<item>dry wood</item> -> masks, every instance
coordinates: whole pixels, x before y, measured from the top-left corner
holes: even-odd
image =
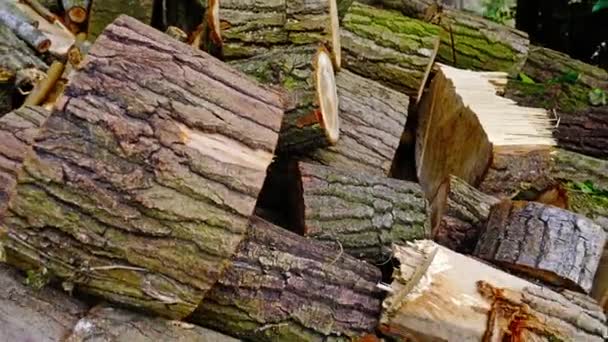
[[[83,24],[86,20],[88,15],[88,11],[90,3],[90,0],[62,0],[62,5],[67,17],[70,21],[79,24]]]
[[[381,4],[386,7],[402,11],[405,15],[417,18],[439,26],[445,31],[441,35],[441,44],[437,57],[439,61],[464,69],[499,71],[503,71],[512,75],[518,73],[524,65],[528,53],[529,39],[526,33],[481,17],[473,13],[453,9],[440,5],[434,0],[379,0]]]
[[[24,101],[24,105],[28,105],[33,106],[40,105],[49,95],[49,94],[53,89],[55,87],[58,80],[64,72],[65,64],[62,62],[55,60],[51,65],[48,70],[46,77],[38,83]]]
[[[415,19],[408,18],[396,11],[378,9],[355,2],[349,9],[342,22],[341,37],[343,48],[343,63],[345,68],[366,77],[377,80],[394,89],[405,93],[418,100],[422,92],[438,49],[440,29],[434,26]]]
[[[293,106],[284,116],[277,150],[281,153],[307,152],[316,148],[334,145],[339,140],[340,124],[338,114],[338,99],[333,66],[329,54],[325,49],[312,46],[298,46],[285,49],[276,49],[269,53],[260,55],[249,59],[233,61],[231,64],[265,84],[283,87],[289,92]]]
[[[48,21],[48,22],[53,23],[57,20],[57,16],[54,14],[46,7],[37,0],[21,0],[29,6],[35,11],[42,17]]]
[[[429,199],[434,197],[438,187],[449,175],[454,175],[475,186],[480,183],[492,159],[493,150],[503,146],[520,146],[524,145],[550,147],[556,144],[551,135],[553,126],[545,109],[519,107],[513,101],[496,95],[496,84],[502,84],[507,77],[506,73],[484,73],[458,69],[443,65],[438,65],[438,71],[432,82],[429,90],[423,98],[419,107],[416,146],[416,164],[418,178]]]
[[[0,263],[0,341],[23,341],[50,342],[63,341],[81,316],[87,313],[87,306],[64,293],[48,287],[39,290],[24,285],[25,279],[20,273],[6,265]]]
[[[336,0],[299,0],[295,1],[277,0],[264,0],[252,2],[244,2],[237,0],[222,0],[220,11],[220,19],[223,27],[222,36],[224,40],[224,57],[228,59],[235,59],[253,57],[267,52],[278,46],[307,45],[312,44],[316,46],[323,44],[331,54],[333,64],[337,71],[341,67],[341,56],[338,17]]]
[[[130,17],[122,16],[105,30],[91,49],[83,68],[73,74],[65,95],[37,141],[34,152],[25,161],[16,192],[4,223],[8,230],[6,245],[10,261],[21,267],[43,266],[64,282],[112,301],[134,306],[166,316],[183,318],[192,312],[221,273],[242,239],[273,154],[283,113],[283,96],[267,89],[209,55],[197,51]]]
[[[122,14],[125,14],[135,18],[146,24],[150,24],[152,19],[154,0],[105,0],[99,1],[92,1],[89,12],[88,31],[89,40],[94,41],[99,36],[106,26],[113,22],[118,17]]]
[[[401,340],[444,341],[602,341],[608,337],[606,318],[594,301],[582,295],[567,291],[558,293],[521,279],[429,241],[419,241],[408,245],[395,247],[395,256],[401,262],[391,286],[393,293],[385,300],[381,324],[382,331]]]
[[[179,28],[175,26],[170,26],[166,29],[165,33],[171,37],[181,42],[187,42],[188,38],[188,36],[184,31]]]
[[[381,305],[380,293],[376,286],[381,278],[380,271],[371,265],[342,253],[336,248],[330,248],[320,243],[291,233],[253,216],[247,238],[240,248],[231,265],[191,317],[194,322],[249,340],[266,341],[347,341],[373,331],[377,324]]]
[[[23,14],[17,6],[11,2],[6,1],[0,4],[0,23],[10,29],[20,38],[27,43],[39,53],[43,53],[49,50],[51,43],[49,39],[36,27],[31,23],[34,22],[28,18],[25,14]]]
[[[90,310],[87,314],[76,323],[70,335],[61,341],[68,342],[101,341],[124,342],[168,342],[172,341],[183,342],[238,342],[238,340],[214,331],[181,321],[171,321],[156,317],[145,316],[141,314],[105,305],[99,305]]]
[[[435,197],[431,203],[431,225],[433,229],[432,236],[434,241],[455,251],[468,254],[472,253],[478,241],[481,232],[490,214],[491,207],[500,201],[496,198],[485,194],[455,176],[450,176],[439,188]]]
[[[483,232],[476,247],[474,255],[508,268],[525,273],[550,284],[588,293],[591,289],[594,278],[606,240],[606,234],[600,226],[584,216],[575,214],[566,210],[534,202],[523,202],[504,200],[493,208]]]
[[[307,161],[338,168],[350,169],[373,174],[388,175],[406,122],[409,100],[407,96],[384,86],[375,81],[361,77],[346,70],[342,70],[336,76],[336,82],[339,106],[340,126],[341,133],[340,138],[335,145],[310,152],[303,159]]]
[[[426,238],[430,235],[429,205],[418,184],[364,173],[353,170],[344,171],[323,166],[304,163],[300,163],[294,173],[296,185],[290,187],[292,191],[291,205],[296,229],[305,235],[334,245],[339,244],[346,253],[376,264],[382,264],[391,259],[391,243],[403,243],[410,240]]]

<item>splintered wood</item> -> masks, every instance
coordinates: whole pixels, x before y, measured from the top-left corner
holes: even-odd
[[[430,89],[422,99],[419,109],[419,119],[417,131],[416,152],[417,175],[423,188],[430,199],[434,197],[439,185],[451,174],[461,178],[472,185],[479,185],[493,157],[494,150],[498,147],[531,146],[546,148],[557,145],[552,136],[553,124],[546,110],[537,108],[519,107],[513,101],[497,95],[497,86],[505,83],[507,73],[482,73],[458,69],[444,65],[437,65],[438,72],[431,83]]]

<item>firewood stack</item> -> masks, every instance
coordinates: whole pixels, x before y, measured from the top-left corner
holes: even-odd
[[[607,105],[596,97],[608,90],[608,73],[557,52],[530,45],[526,34],[428,0],[390,1],[293,0],[229,1],[67,1],[5,0],[0,5],[0,261],[0,340],[232,341],[238,339],[260,341],[505,341],[604,341],[608,336],[605,312],[608,307],[608,162]]]

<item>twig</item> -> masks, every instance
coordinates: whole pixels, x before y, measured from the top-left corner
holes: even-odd
[[[343,247],[339,240],[336,240],[336,242],[338,245],[340,249],[339,253],[333,261],[329,263],[329,267],[330,266],[334,264],[342,257],[343,253],[344,252]]]
[[[95,271],[112,270],[116,269],[127,270],[145,272],[147,272],[147,269],[138,267],[131,266],[117,265],[110,265],[106,266],[86,267],[80,270],[83,272],[89,271],[90,272]]]
[[[24,105],[38,105],[42,103],[47,97],[52,89],[55,85],[62,74],[64,70],[65,64],[57,60],[52,63],[47,72],[47,77],[37,84],[32,91],[24,101]]]
[[[256,329],[255,328],[255,332],[261,332],[267,330],[271,328],[276,328],[289,325],[289,323],[279,323],[275,324],[268,324],[263,326]]]

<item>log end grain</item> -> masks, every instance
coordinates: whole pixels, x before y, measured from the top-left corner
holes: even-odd
[[[316,89],[320,111],[318,120],[320,125],[324,128],[327,140],[330,145],[335,145],[339,138],[340,132],[340,123],[338,107],[339,107],[339,102],[335,77],[334,70],[331,57],[326,49],[320,48],[313,62],[313,66],[315,71]]]

